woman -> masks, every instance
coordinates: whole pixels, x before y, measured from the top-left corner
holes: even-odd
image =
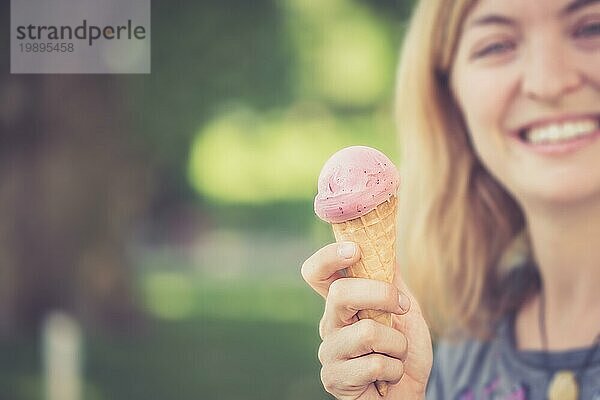
[[[400,264],[404,269],[393,284],[355,278],[344,278],[343,269],[359,260],[360,252],[352,243],[329,244],[305,261],[301,273],[311,286],[327,300],[319,331],[323,341],[320,347],[321,377],[326,390],[340,399],[378,399],[373,381],[390,381],[389,399],[512,399],[600,399],[600,266],[600,0],[423,0],[417,5],[403,49],[398,81],[397,112],[403,148],[400,216]],[[392,329],[368,320],[357,321],[355,314],[359,309],[380,309],[395,313]],[[432,368],[431,328],[438,337]]]

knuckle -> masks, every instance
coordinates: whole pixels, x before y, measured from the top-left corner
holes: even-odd
[[[377,322],[370,319],[363,319],[358,321],[355,325],[357,330],[357,338],[360,342],[365,348],[367,350],[371,351],[373,346],[377,340],[377,336],[378,331]]]
[[[334,382],[331,378],[330,369],[325,366],[323,366],[320,371],[320,378],[324,388],[327,392],[333,394],[334,390],[335,392],[335,387]]]
[[[400,361],[398,361],[398,377],[399,375],[398,382],[401,379],[404,374],[404,363]]]
[[[314,262],[313,258],[314,256],[309,257],[311,258],[306,259],[303,263],[301,267],[301,275],[306,282],[310,282],[311,281],[314,269]]]
[[[386,283],[383,290],[383,296],[384,294],[386,300],[390,302],[390,304],[394,304],[394,305],[398,303],[399,294],[399,290],[392,284]]]
[[[327,264],[326,260],[328,252],[327,249],[335,245],[335,243],[332,243],[321,248],[314,253],[303,262],[300,272],[304,280],[310,283],[315,280],[315,276],[318,276],[318,271],[323,266]]]
[[[325,345],[326,347],[325,342],[321,342],[318,348],[317,357],[322,366],[323,365],[325,364],[326,360],[325,356],[326,352]]]
[[[376,379],[382,376],[385,371],[386,367],[384,356],[378,355],[373,355],[368,365],[368,373],[370,378]]]
[[[347,291],[345,287],[346,285],[346,279],[348,278],[342,278],[336,280],[332,282],[329,288],[328,298],[331,298],[337,301],[343,300],[345,297]]]
[[[399,383],[402,378],[404,374],[404,365],[401,361],[398,361],[394,362],[394,371],[393,375],[389,381],[391,384],[395,384]]]
[[[325,315],[323,315],[319,322],[319,328],[318,326],[319,334],[319,335],[322,341],[325,337]]]
[[[401,333],[400,334],[400,340],[401,350],[404,356],[405,357],[406,357],[408,350],[408,345],[409,345],[407,336]]]

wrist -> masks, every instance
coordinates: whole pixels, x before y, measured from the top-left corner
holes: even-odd
[[[402,390],[398,392],[395,392],[393,397],[389,398],[392,400],[426,400],[426,392],[424,387],[422,390],[415,390],[413,387],[412,390]]]

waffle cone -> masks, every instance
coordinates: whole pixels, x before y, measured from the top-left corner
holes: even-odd
[[[393,196],[388,200],[377,206],[377,208],[358,218],[341,223],[332,224],[333,231],[337,242],[350,241],[357,243],[361,251],[361,260],[346,270],[349,277],[356,277],[373,279],[392,283],[395,269],[395,252],[397,197]],[[358,319],[372,319],[387,326],[392,326],[391,313],[375,310],[362,310],[358,312]],[[387,392],[387,383],[378,380],[375,384],[380,395],[384,396]]]

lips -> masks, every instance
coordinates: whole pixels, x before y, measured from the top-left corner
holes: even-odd
[[[580,139],[586,136],[596,134],[600,129],[600,116],[582,116],[547,120],[529,124],[516,131],[516,135],[521,141],[531,145],[546,145],[563,143]]]
[[[596,142],[600,139],[600,115],[588,114],[582,115],[556,118],[541,120],[522,126],[520,129],[512,131],[510,135],[522,149],[545,156],[559,157],[575,153],[584,148]]]

